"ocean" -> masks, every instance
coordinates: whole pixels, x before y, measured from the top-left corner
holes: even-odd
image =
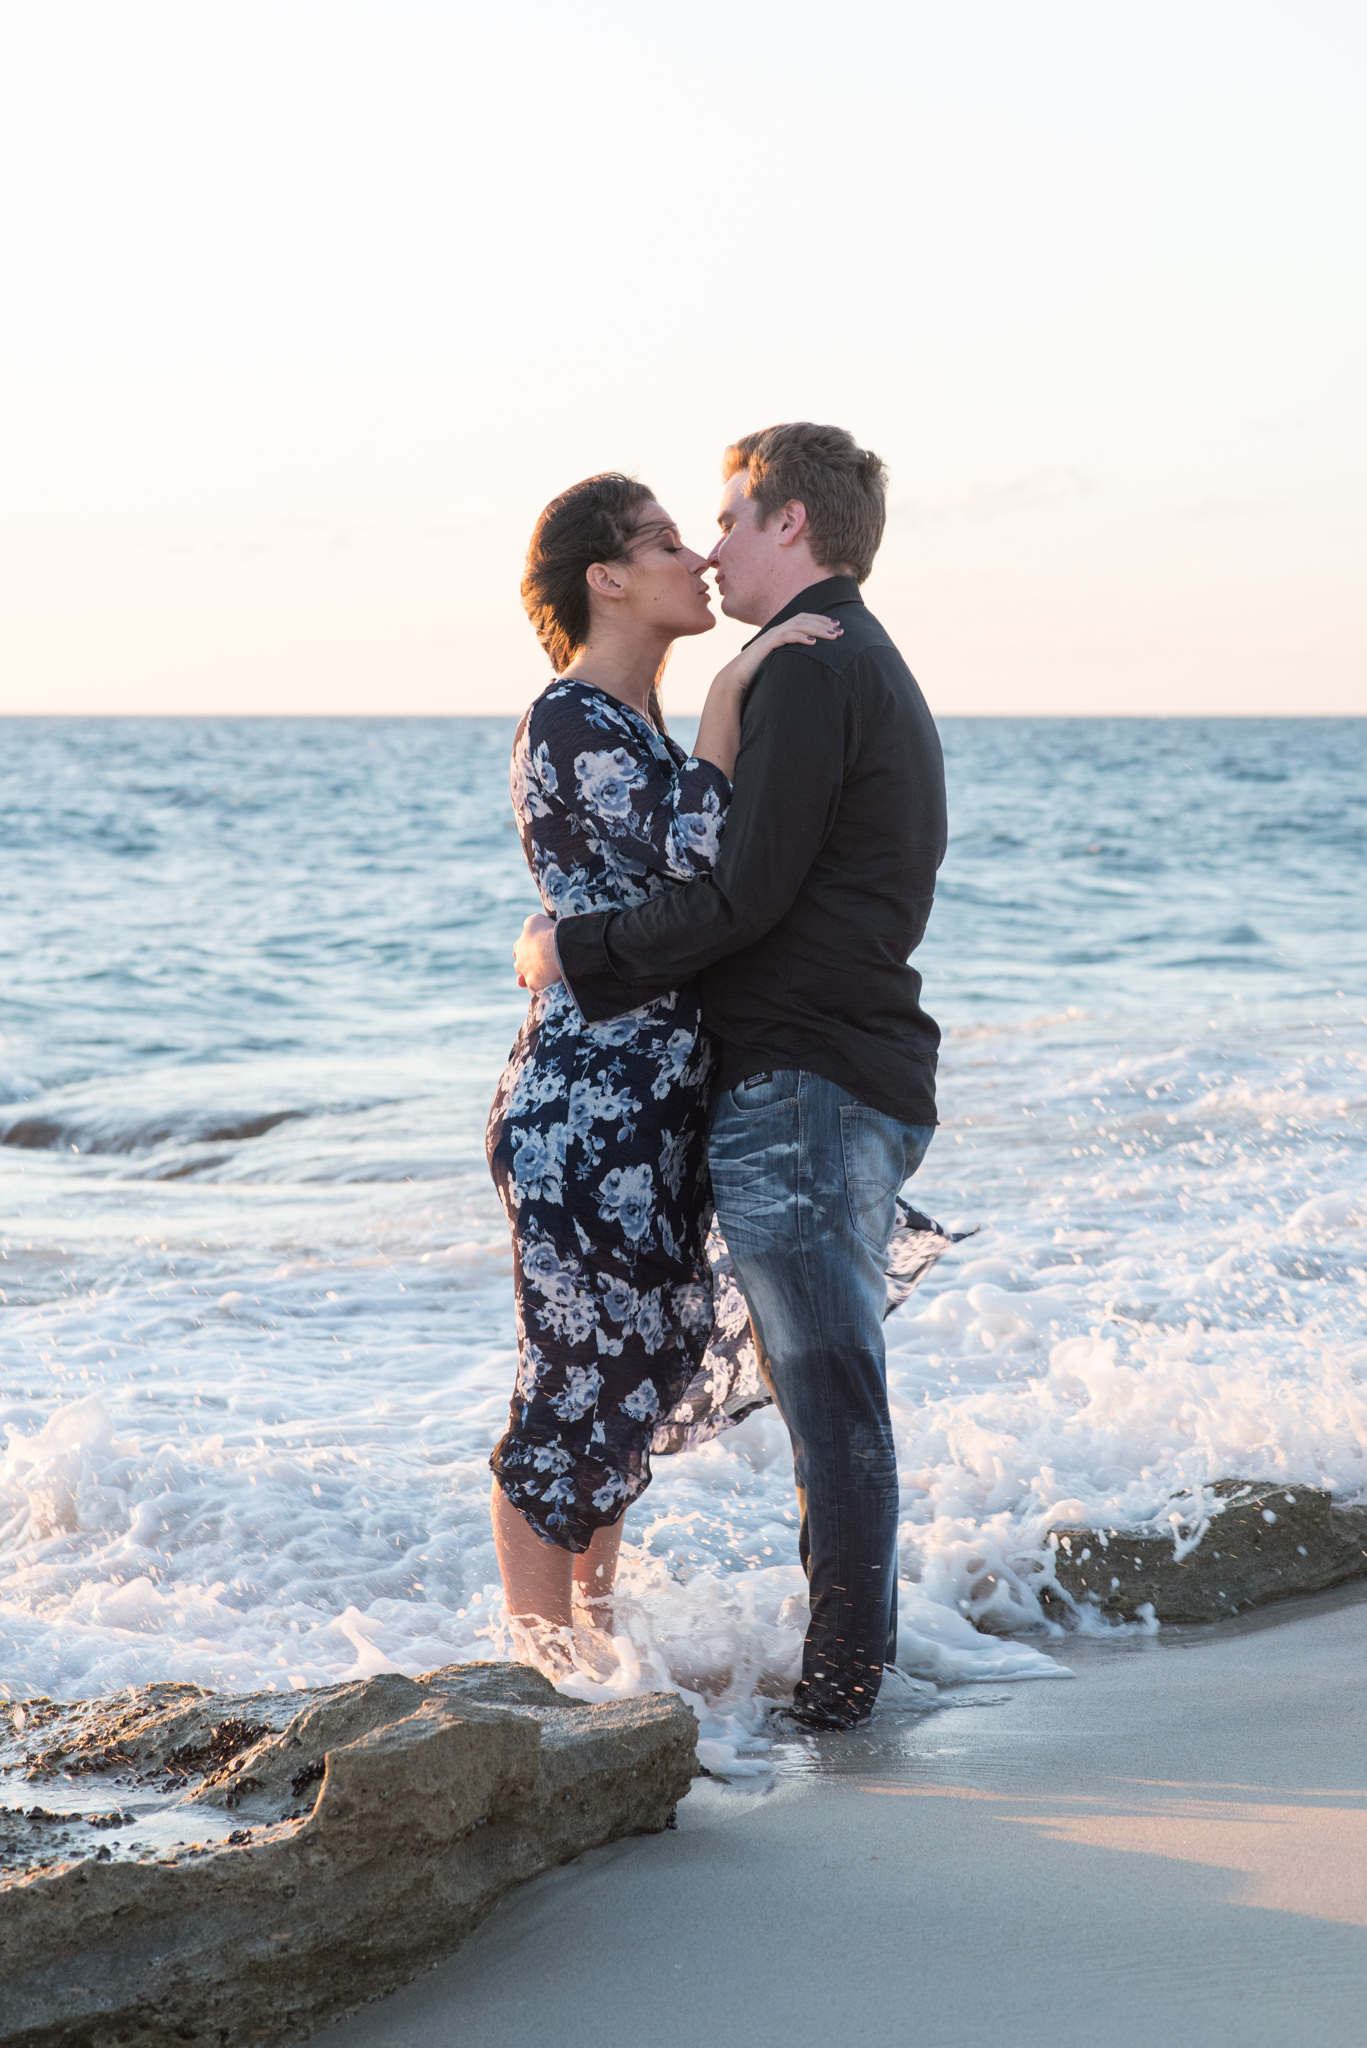
[[[513,719],[444,720],[6,720],[0,735],[0,1695],[76,1697],[171,1677],[220,1688],[294,1687],[508,1653],[488,1519],[488,1451],[503,1427],[515,1361],[506,1227],[483,1165],[482,1128],[496,1077],[523,1011],[509,950],[532,897],[505,785]],[[977,1228],[886,1326],[903,1483],[901,1663],[911,1690],[1066,1673],[1068,1639],[1035,1603],[1030,1569],[1053,1520],[1167,1524],[1171,1501],[1231,1475],[1367,1490],[1367,720],[1017,720],[945,721],[952,837],[920,966],[943,1033],[940,1130],[912,1190],[916,1204],[956,1229]],[[710,1741],[743,1740],[751,1695],[795,1672],[804,1609],[786,1438],[769,1410],[703,1451],[665,1460],[626,1525],[615,1691],[673,1683],[708,1701]]]

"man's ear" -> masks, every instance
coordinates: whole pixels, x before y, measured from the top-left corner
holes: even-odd
[[[625,585],[620,576],[621,565],[594,563],[586,570],[586,580],[593,595],[615,602],[625,596]]]
[[[786,503],[780,512],[776,533],[777,544],[781,547],[787,547],[806,535],[808,522],[806,507],[801,501],[794,500]]]

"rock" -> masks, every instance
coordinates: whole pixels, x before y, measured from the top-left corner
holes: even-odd
[[[279,1732],[272,1732],[266,1724],[243,1721],[220,1722],[202,1753],[215,1766],[186,1800],[187,1805],[209,1804],[236,1811],[246,1805],[261,1818],[278,1818],[307,1795],[307,1806],[313,1806],[329,1753],[356,1742],[373,1731],[416,1713],[431,1699],[428,1687],[395,1673],[387,1673],[370,1680],[329,1690]],[[239,1729],[248,1739],[233,1744]]]
[[[1328,1491],[1227,1479],[1212,1487],[1216,1511],[1202,1510],[1189,1498],[1170,1504],[1171,1534],[1155,1534],[1152,1527],[1130,1531],[1061,1526],[1050,1533],[1054,1572],[1040,1592],[1047,1610],[1092,1602],[1110,1617],[1133,1620],[1147,1604],[1159,1621],[1204,1623],[1279,1598],[1325,1590],[1367,1574],[1367,1507],[1340,1507]]]
[[[268,1721],[246,1722],[225,1712],[224,1700],[191,1683],[159,1683],[138,1690],[131,1705],[126,1694],[111,1702],[54,1703],[47,1700],[27,1702],[17,1710],[21,1722],[15,1733],[25,1735],[24,1763],[29,1777],[43,1777],[59,1770],[66,1776],[124,1768],[141,1777],[143,1762],[150,1762],[156,1772],[185,1778],[203,1769],[204,1756],[221,1762],[265,1730]],[[262,1695],[260,1699],[274,1702],[276,1719],[296,1704],[292,1696]]]
[[[691,1781],[697,1730],[692,1712],[669,1693],[585,1707],[522,1666],[452,1666],[415,1681],[392,1674],[308,1694],[219,1697],[192,1687],[151,1686],[111,1704],[30,1702],[0,1711],[0,1769],[11,1784],[43,1784],[43,1800],[0,1811],[0,2041],[8,2048],[154,2048],[198,2041],[206,2048],[292,2041],[386,1993],[453,1949],[509,1890],[540,1871],[625,1834],[663,1830]],[[199,1834],[155,1850],[152,1836]],[[106,1779],[93,1799],[88,1774]]]

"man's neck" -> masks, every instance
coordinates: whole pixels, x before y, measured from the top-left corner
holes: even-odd
[[[848,576],[851,572],[843,566],[829,567],[814,563],[800,567],[795,565],[793,574],[776,585],[770,593],[770,602],[763,618],[754,622],[757,626],[766,627],[806,591],[835,577]]]
[[[806,561],[795,561],[784,578],[776,578],[763,598],[768,602],[762,618],[747,618],[741,624],[764,628],[806,590],[812,590],[813,584],[825,584],[834,575],[847,575],[852,572],[841,566],[828,569],[808,555]]]

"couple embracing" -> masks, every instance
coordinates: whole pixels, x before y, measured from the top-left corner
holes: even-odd
[[[690,549],[646,485],[613,473],[584,480],[548,505],[531,538],[522,597],[555,676],[521,721],[511,762],[515,817],[546,914],[528,919],[514,959],[533,1000],[496,1095],[488,1132],[490,1165],[512,1227],[520,1362],[508,1429],[492,1456],[494,1533],[510,1620],[531,1655],[552,1665],[577,1623],[607,1620],[625,1510],[650,1481],[650,1455],[701,1441],[771,1398],[791,1434],[811,1619],[790,1714],[806,1728],[848,1728],[868,1718],[895,1648],[898,1478],[885,1381],[883,1315],[950,1240],[897,1199],[933,1137],[938,1036],[909,958],[924,934],[946,835],[943,765],[936,729],[912,674],[860,596],[885,527],[886,471],[842,429],[796,422],[749,435],[725,451],[719,541],[706,559]],[[762,629],[713,680],[690,755],[666,732],[657,685],[673,640],[711,630],[710,569],[727,615]]]

